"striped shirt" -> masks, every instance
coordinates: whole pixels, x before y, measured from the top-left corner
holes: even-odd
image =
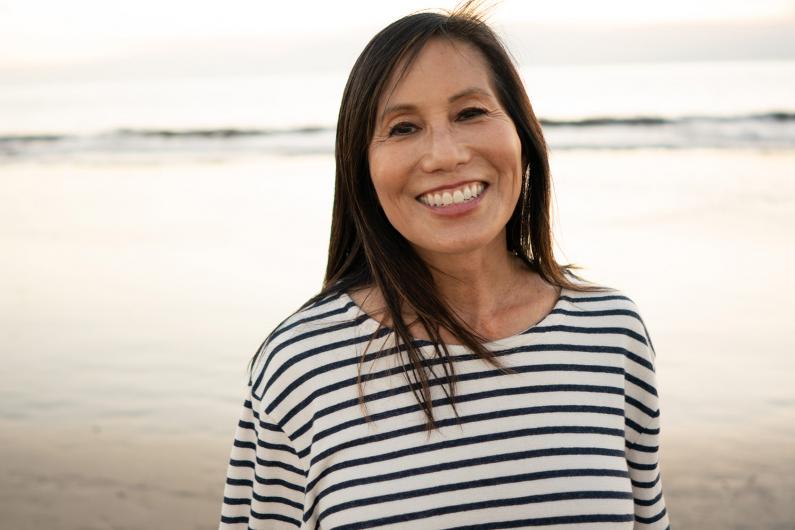
[[[236,433],[225,486],[220,528],[227,529],[492,529],[543,526],[558,529],[669,529],[658,465],[659,411],[655,379],[653,346],[634,302],[616,290],[588,294],[564,288],[551,313],[524,333],[485,344],[503,364],[516,372],[507,375],[459,345],[448,346],[456,370],[455,414],[446,395],[447,379],[429,341],[416,341],[427,361],[434,417],[440,429],[425,433],[426,418],[407,381],[403,370],[412,368],[403,350],[394,348],[394,335],[369,316],[345,293],[334,294],[292,315],[272,333],[254,367]],[[366,422],[358,400],[357,381],[359,359],[365,353],[361,373],[366,409],[373,421]]]

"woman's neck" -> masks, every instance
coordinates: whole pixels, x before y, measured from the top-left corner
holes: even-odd
[[[468,327],[483,337],[489,339],[503,338],[525,330],[545,317],[552,309],[559,297],[560,289],[546,282],[520,259],[508,251],[500,238],[499,243],[491,248],[465,254],[439,254],[429,255],[418,250],[420,256],[430,268],[438,294]],[[382,294],[373,286],[355,290],[349,294],[360,307],[373,318],[388,326],[392,325],[386,311]],[[417,338],[428,338],[423,327],[410,324],[411,333]],[[457,339],[444,329],[439,329],[443,342],[456,343]],[[410,312],[402,316],[407,323],[413,322],[416,316]]]
[[[526,329],[529,320],[535,319],[534,311],[528,312],[528,308],[537,309],[543,317],[557,300],[560,290],[548,284],[536,273],[529,269],[524,261],[507,250],[505,243],[505,234],[501,235],[489,245],[464,254],[433,254],[418,250],[420,257],[429,265],[439,294],[455,313],[473,329],[485,336],[492,335],[500,336],[513,328]]]
[[[504,237],[497,239],[490,245],[465,254],[430,254],[419,251],[421,258],[429,265],[439,294],[462,319],[475,328],[481,327],[491,319],[518,304],[524,304],[527,300],[528,286],[532,285],[537,276],[526,265],[522,260],[514,255],[505,248]]]

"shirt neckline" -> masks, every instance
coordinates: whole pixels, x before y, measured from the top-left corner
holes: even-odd
[[[569,289],[562,287],[555,303],[548,313],[537,322],[524,330],[512,335],[483,343],[483,346],[489,349],[493,347],[500,347],[520,337],[522,337],[547,324],[550,319],[556,315],[563,304],[570,295]],[[342,291],[341,300],[345,301],[343,305],[350,305],[355,309],[359,317],[364,316],[365,318],[362,324],[366,324],[372,328],[371,333],[375,332],[379,329],[387,329],[389,334],[393,332],[391,327],[382,325],[379,321],[361,308],[346,291]],[[422,346],[436,344],[428,339],[415,339],[413,342],[418,345]],[[449,344],[445,343],[444,346],[448,349],[466,349],[466,346],[462,344]]]

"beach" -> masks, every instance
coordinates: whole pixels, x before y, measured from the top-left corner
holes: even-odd
[[[228,446],[220,440],[194,436],[152,437],[140,432],[108,432],[77,428],[52,430],[39,428],[23,429],[17,424],[3,422],[0,436],[3,458],[0,468],[4,478],[0,483],[1,510],[4,528],[24,529],[55,528],[66,530],[213,529],[217,525]],[[739,530],[743,529],[776,530],[791,528],[795,513],[791,500],[795,485],[792,463],[795,459],[791,435],[753,440],[751,435],[702,433],[699,437],[665,435],[662,471],[667,505],[673,528]]]
[[[0,527],[12,529],[209,529],[217,526],[226,465],[245,387],[247,361],[270,330],[319,289],[324,268],[333,188],[333,157],[328,153],[294,155],[233,156],[201,161],[147,159],[4,162],[0,174],[0,241],[7,252],[0,264],[2,363],[0,390]],[[552,150],[551,162],[555,188],[555,234],[558,261],[581,265],[583,277],[621,289],[637,303],[655,344],[662,415],[662,478],[673,529],[795,529],[795,391],[790,383],[795,369],[795,339],[790,332],[795,289],[789,279],[795,254],[791,241],[795,228],[795,151],[784,149],[612,149],[608,150]]]

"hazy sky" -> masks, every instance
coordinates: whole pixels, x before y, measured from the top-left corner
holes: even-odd
[[[457,2],[347,0],[333,1],[300,1],[232,0],[211,3],[182,0],[138,0],[134,2],[109,2],[105,0],[0,0],[0,74],[8,76],[70,73],[78,76],[100,71],[107,75],[137,75],[243,73],[252,68],[346,70],[372,34],[389,22],[412,11],[429,7],[452,8]],[[673,60],[795,59],[795,0],[669,0],[665,2],[639,2],[635,0],[505,0],[492,3],[491,22],[506,38],[511,49],[523,62],[556,63]]]

